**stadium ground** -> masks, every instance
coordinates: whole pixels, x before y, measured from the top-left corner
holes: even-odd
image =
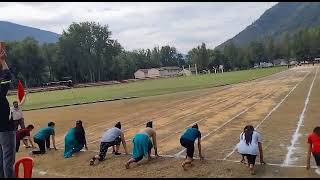
[[[43,110],[29,111],[25,113],[26,121],[34,124],[36,129],[46,125],[48,121],[56,121],[56,136],[58,147],[63,148],[63,138],[68,129],[73,126],[77,119],[83,120],[86,129],[89,151],[80,153],[70,159],[63,159],[63,150],[51,151],[46,155],[35,157],[35,177],[42,177],[317,177],[314,172],[305,170],[307,144],[306,137],[312,130],[319,120],[318,108],[320,104],[320,79],[319,66],[297,67],[253,81],[233,85],[162,95],[126,100]],[[116,157],[109,155],[107,160],[93,167],[89,167],[89,160],[98,149],[100,137],[106,129],[112,127],[117,120],[122,122],[129,148],[132,149],[131,137],[149,120],[153,120],[158,136],[158,147],[161,157],[146,164],[135,166],[128,170],[124,168],[124,162],[130,158],[126,155]],[[251,176],[246,168],[238,163],[240,156],[232,150],[238,141],[241,130],[248,124],[253,124],[263,136],[263,145],[265,160],[268,164],[264,166],[257,166],[257,175]],[[179,138],[184,129],[197,122],[203,135],[203,150],[205,158],[203,162],[196,160],[194,166],[187,171],[183,171],[180,165],[181,161],[172,157],[179,154],[184,155],[183,150],[179,144]],[[22,148],[22,152],[18,153],[18,157],[27,155],[28,151]],[[289,151],[288,147],[295,147]],[[312,165],[315,165],[312,158]]]

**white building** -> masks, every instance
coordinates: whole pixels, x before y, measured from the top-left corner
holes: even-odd
[[[160,73],[158,69],[152,68],[150,69],[141,69],[137,70],[134,74],[135,78],[138,79],[151,78],[160,77]]]

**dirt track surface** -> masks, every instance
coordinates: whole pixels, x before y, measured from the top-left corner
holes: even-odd
[[[74,126],[75,121],[79,119],[83,121],[86,131],[89,149],[94,151],[82,152],[69,159],[63,159],[63,150],[51,151],[45,155],[35,157],[35,177],[317,177],[313,170],[307,171],[302,167],[281,167],[288,152],[287,147],[291,145],[291,139],[297,128],[297,123],[305,104],[309,89],[314,78],[314,83],[305,114],[304,126],[298,131],[302,135],[295,146],[298,150],[293,153],[293,166],[305,166],[307,145],[306,137],[316,125],[320,115],[317,109],[320,104],[320,71],[315,77],[318,66],[306,66],[295,68],[254,81],[235,85],[194,91],[135,99],[53,109],[25,112],[26,124],[33,123],[36,130],[44,126],[50,121],[56,122],[56,138],[58,147],[63,148],[63,142],[64,136],[68,129]],[[179,143],[180,136],[186,128],[197,122],[202,133],[202,145],[206,161],[201,162],[195,159],[194,166],[187,171],[183,171],[180,165],[182,160],[164,157],[148,162],[144,161],[128,170],[124,170],[124,163],[131,157],[125,155],[118,157],[108,155],[107,160],[93,167],[89,167],[89,160],[99,148],[100,138],[104,131],[112,126],[118,121],[122,122],[128,146],[131,152],[132,146],[131,139],[140,128],[144,127],[147,120],[153,120],[157,134],[158,148],[161,155],[173,155],[183,150]],[[241,157],[236,153],[231,153],[234,147],[238,142],[241,131],[247,123],[258,127],[258,131],[262,133],[265,161],[274,165],[257,166],[257,175],[253,176],[249,175],[247,168],[233,161],[238,161]],[[18,157],[29,154],[22,146],[21,153],[18,153]],[[219,159],[226,159],[231,161],[224,161]],[[199,153],[196,148],[195,155]]]

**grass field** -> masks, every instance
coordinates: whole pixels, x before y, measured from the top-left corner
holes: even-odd
[[[130,96],[137,96],[142,97],[165,94],[192,90],[212,87],[221,85],[238,83],[266,76],[285,70],[287,67],[275,67],[272,68],[248,70],[232,72],[228,72],[221,74],[199,75],[200,76],[181,77],[161,79],[143,81],[124,84],[113,85],[93,87],[73,89],[28,94],[26,102],[23,108],[25,110],[53,106],[64,105],[68,104],[89,102],[107,99],[127,97]],[[9,101],[11,102],[16,99],[16,96],[10,96]]]

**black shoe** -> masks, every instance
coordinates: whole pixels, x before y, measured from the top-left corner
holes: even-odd
[[[121,155],[121,153],[117,152],[113,153],[116,155]]]

